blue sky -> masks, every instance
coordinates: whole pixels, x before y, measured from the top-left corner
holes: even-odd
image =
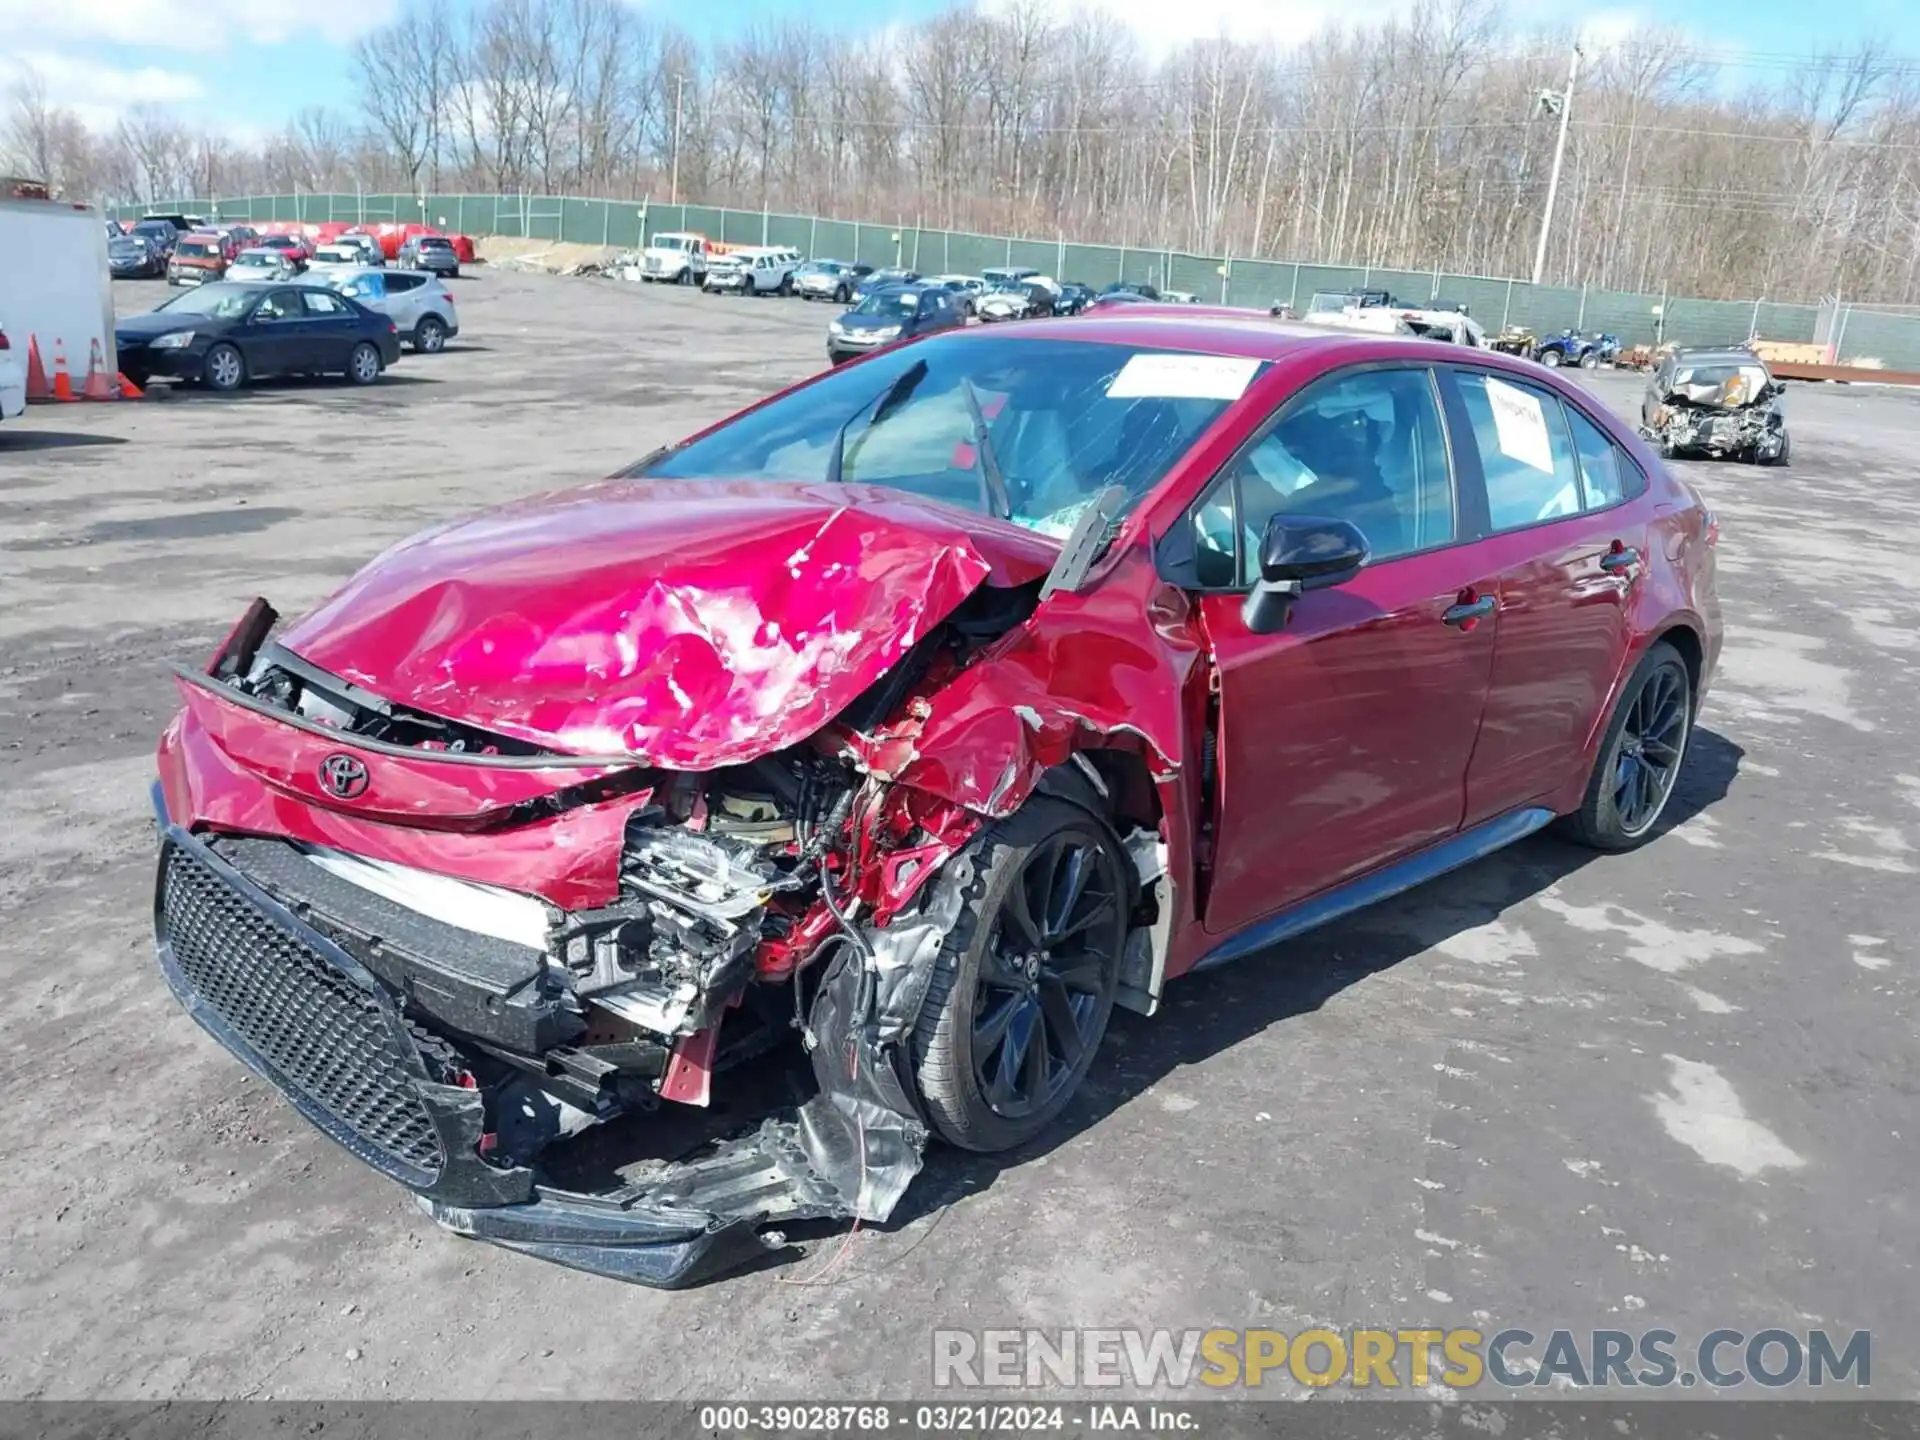
[[[79,109],[89,123],[105,127],[128,105],[143,101],[169,105],[247,138],[276,129],[304,105],[347,106],[352,96],[346,49],[354,37],[389,14],[396,0],[325,0],[310,6],[283,0],[0,0],[0,85],[26,64],[35,67],[56,99]],[[1802,0],[1731,0],[1738,21],[1701,45],[1727,45],[1729,31],[1768,74],[1778,74],[1782,58],[1877,35],[1900,57],[1920,57],[1920,5],[1913,0],[1834,0],[1822,6]],[[1155,50],[1218,31],[1299,38],[1336,19],[1376,18],[1404,8],[1408,0],[1185,0],[1177,8],[1161,0],[1106,0],[1105,6]],[[1508,0],[1516,23],[1581,24],[1601,43],[1659,15],[1677,13],[1661,0]],[[820,12],[790,0],[736,0],[727,6],[670,6],[674,17],[697,34],[704,24],[738,28],[749,16]],[[918,18],[944,8],[940,0],[839,0],[826,11],[845,26],[881,26]],[[1680,14],[1684,22],[1700,12],[1690,5]],[[1176,13],[1183,27],[1168,26]]]

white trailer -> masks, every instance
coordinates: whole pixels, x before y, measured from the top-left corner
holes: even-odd
[[[24,385],[30,351],[36,348],[50,385],[55,379],[58,361],[64,362],[73,394],[82,394],[91,364],[99,364],[109,386],[117,377],[114,304],[103,215],[92,207],[56,200],[0,197],[0,324]]]

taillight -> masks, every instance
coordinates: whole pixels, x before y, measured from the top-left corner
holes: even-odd
[[[1706,544],[1710,547],[1716,546],[1720,537],[1720,530],[1717,516],[1709,509],[1703,509],[1703,536]]]
[[[0,328],[0,352],[10,351],[11,346],[10,342],[4,330]]]

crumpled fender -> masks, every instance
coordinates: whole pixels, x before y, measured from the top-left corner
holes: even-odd
[[[902,719],[848,740],[858,765],[878,778],[916,788],[988,817],[1011,815],[1033,792],[1046,772],[1086,748],[1126,748],[1141,753],[1156,784],[1179,774],[1183,756],[1182,689],[1200,646],[1187,624],[1184,598],[1163,586],[1140,593],[1141,576],[1118,574],[1090,595],[1056,594],[1004,643],[934,692],[909,701]],[[1143,630],[1139,607],[1145,599],[1150,625]]]

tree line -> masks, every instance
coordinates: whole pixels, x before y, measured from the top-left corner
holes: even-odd
[[[0,159],[77,197],[111,200],[310,191],[539,193],[665,199],[927,226],[1253,256],[1501,275],[1530,273],[1575,34],[1513,27],[1497,0],[1425,0],[1403,18],[1325,30],[1293,45],[1210,38],[1160,54],[1099,9],[1064,12],[1035,0],[952,10],[915,25],[860,32],[809,17],[751,21],[705,44],[626,0],[406,0],[398,16],[351,48],[352,107],[302,110],[264,143],[241,144],[195,117],[145,105],[128,110],[111,133],[92,133],[30,74],[12,88],[0,127]],[[1545,280],[1716,297],[1920,301],[1920,61],[1891,57],[1879,43],[1810,56],[1716,53],[1677,31],[1639,29],[1606,44],[1583,42]]]

